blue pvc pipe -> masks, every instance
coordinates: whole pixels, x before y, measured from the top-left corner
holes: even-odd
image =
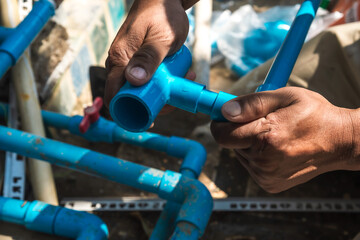
[[[212,199],[210,194],[206,187],[198,181],[174,172],[168,171],[164,172],[156,169],[150,168],[102,154],[94,152],[90,150],[51,140],[6,127],[0,126],[0,149],[14,152],[29,157],[43,160],[53,164],[74,169],[111,180],[150,192],[156,193],[163,198],[181,204],[175,223],[185,222],[191,225],[199,235],[203,234],[212,211]]]
[[[78,127],[82,119],[80,116],[69,117],[56,113],[45,111],[41,111],[45,125],[62,129],[66,129],[73,133],[91,140],[95,139],[97,141],[101,139],[108,142],[123,142],[165,152],[169,155],[184,159],[180,169],[181,175],[194,179],[198,177],[206,160],[206,151],[202,145],[195,141],[176,137],[167,137],[152,133],[132,133],[118,127],[114,123],[101,118],[99,121],[92,125],[87,133],[83,134],[79,132]],[[181,204],[172,201],[168,201],[166,206],[161,215],[154,229],[151,239],[169,239],[175,228],[176,220],[181,208]],[[8,104],[0,103],[0,117],[4,117],[7,113]]]
[[[184,159],[180,168],[181,175],[196,179],[200,174],[207,157],[206,151],[202,145],[194,141],[176,137],[167,137],[152,133],[145,132],[143,133],[133,133],[120,128],[113,123],[114,127],[102,127],[101,125],[107,122],[102,120],[91,127],[88,134],[93,138],[99,139],[103,139],[103,137],[99,137],[99,134],[104,134],[107,136],[113,136],[113,139],[109,140],[111,142],[124,142],[130,144],[144,147],[159,151],[166,152],[168,155]],[[176,220],[180,210],[181,206],[179,203],[168,201],[160,216],[150,238],[155,240],[168,239],[172,234],[175,228]],[[75,118],[78,120],[72,120],[68,117],[60,115],[61,117],[56,116],[60,114],[42,111],[43,118],[46,125],[64,129],[70,129],[74,134],[83,135],[75,129],[81,121],[81,118]],[[113,134],[108,134],[105,132],[113,132]],[[101,131],[95,130],[97,128],[102,129]],[[105,125],[110,126],[110,122]],[[89,135],[85,138],[89,139]]]
[[[43,110],[42,112],[41,110],[42,117],[45,125],[53,127],[59,129],[64,129],[69,130],[70,125],[71,121],[71,118],[67,116],[53,112]],[[1,107],[1,102],[0,105]]]
[[[0,43],[14,31],[15,30],[11,28],[1,27],[0,25]]]
[[[163,172],[143,166],[139,165],[89,150],[64,143],[44,138],[38,136],[2,126],[0,126],[0,148],[4,150],[15,152],[22,155],[37,159],[41,159],[50,163],[75,169],[125,184],[151,192],[155,192],[159,185],[163,176]]]
[[[153,133],[148,132],[138,133],[129,132],[119,127],[114,123],[103,118],[101,118],[89,128],[88,132],[84,134],[80,133],[78,127],[83,118],[82,116],[76,116],[70,117],[60,114],[43,110],[41,111],[43,119],[45,125],[51,127],[68,130],[73,134],[75,134],[85,138],[91,141],[101,141],[111,143],[118,142],[122,142],[164,152],[171,156],[184,159],[184,160],[180,168],[180,173],[185,173],[189,177],[197,178],[200,174],[207,158],[207,153],[204,147],[199,143],[195,141],[183,138],[175,137],[168,137]],[[8,105],[0,102],[0,118],[4,118],[7,114],[8,109]],[[185,170],[192,172],[187,174]]]
[[[284,42],[281,47],[264,82],[256,91],[258,92],[270,90],[275,90],[279,88],[285,87],[295,64],[299,54],[303,45],[312,22],[315,17],[320,4],[322,0],[306,0],[301,6]]]
[[[95,139],[97,141],[101,139],[111,143],[116,142],[124,142],[130,144],[144,147],[164,152],[171,156],[184,159],[180,168],[181,175],[191,178],[196,179],[200,174],[207,157],[206,151],[202,145],[195,141],[176,137],[167,137],[152,133],[145,132],[143,133],[133,133],[120,128],[113,123],[101,118],[99,121],[92,125],[87,133],[83,134],[78,131],[78,126],[82,119],[80,116],[69,117],[55,113],[46,111],[42,111],[42,114],[44,122],[47,126],[55,127],[61,129],[66,129],[73,133],[91,140]],[[179,203],[168,201],[167,204],[160,217],[153,232],[152,239],[168,239],[175,228],[176,218],[180,210],[181,206]],[[7,112],[7,104],[0,103],[0,117],[4,117]]]
[[[171,105],[193,113],[200,112],[210,115],[211,119],[217,121],[226,121],[221,112],[222,105],[230,100],[235,98],[236,96],[222,92],[216,93],[206,90],[205,86],[182,78],[184,74],[189,68],[191,64],[191,55],[188,49],[183,46],[181,50],[173,56],[166,58],[155,73],[152,79],[145,85],[138,87],[132,86],[128,83],[122,88],[112,100],[110,104],[110,112],[112,117],[117,124],[128,131],[137,132],[141,132],[147,130],[154,121],[159,112],[165,104]],[[320,3],[320,0],[306,0],[302,5],[286,38],[263,85],[259,87],[257,91],[273,90],[285,86],[292,70],[305,39],[307,33]],[[175,65],[185,70],[179,74],[180,71],[175,74],[168,69]]]
[[[178,225],[174,231],[173,235],[171,236],[170,240],[183,239],[192,240],[196,240],[200,237],[198,232],[194,230],[193,226],[190,225],[185,222],[178,224]]]
[[[181,205],[175,202],[172,202],[168,201],[165,206],[153,230],[151,235],[150,240],[165,240],[169,239],[173,232],[174,232],[176,219],[179,213]]]
[[[55,3],[50,0],[40,0],[35,2],[32,10],[24,20],[4,39],[0,45],[0,78],[2,78],[6,72],[10,67],[15,65],[17,61],[45,25],[48,21],[55,13]]]
[[[0,80],[3,77],[9,68],[9,67],[13,65],[13,61],[11,57],[8,53],[5,52],[1,52],[1,48],[0,50]]]
[[[88,213],[68,209],[57,206],[53,206],[39,201],[30,202],[1,197],[0,198],[0,220],[22,225],[23,225],[28,229],[41,232],[79,240],[105,240],[108,236],[108,229],[104,222],[96,216]]]

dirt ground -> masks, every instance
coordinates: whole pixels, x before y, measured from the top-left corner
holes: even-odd
[[[232,151],[219,147],[213,140],[206,127],[197,128],[211,122],[207,116],[200,114],[195,115],[180,110],[176,110],[165,116],[159,116],[155,123],[155,127],[151,131],[170,136],[172,135],[194,139],[202,143],[208,151],[208,160],[204,169],[204,175],[219,187],[211,190],[214,196],[244,197],[293,198],[341,198],[345,199],[360,198],[360,173],[339,171],[325,174],[297,187],[279,194],[267,194],[253,182],[246,171],[238,161]],[[359,214],[301,213],[213,213],[205,233],[202,239],[211,240],[306,240],[349,240],[354,238],[360,230],[359,225]],[[153,196],[151,194],[109,181],[67,169],[53,166],[59,198],[94,197]],[[117,144],[91,143],[62,131],[49,130],[49,136],[62,141],[111,155],[134,162],[164,170],[178,170],[181,163],[179,159],[173,158],[161,153],[122,143]],[[106,213],[96,213],[105,221],[109,228],[111,240],[140,240],[147,239],[160,213],[140,213],[108,212]],[[11,224],[0,222],[0,240],[14,239],[19,240],[34,239],[38,240],[59,239],[63,238],[28,231],[21,227]],[[238,79],[220,64],[212,68],[211,75],[211,83],[214,88],[226,90]],[[253,0],[252,3],[260,10],[276,4],[294,3],[302,1],[285,1]],[[27,199],[32,199],[30,184],[27,189]],[[103,82],[99,81],[95,89],[102,89]],[[237,7],[249,1],[235,1]],[[219,8],[221,3],[215,2],[215,8]],[[101,91],[95,94],[101,95]]]

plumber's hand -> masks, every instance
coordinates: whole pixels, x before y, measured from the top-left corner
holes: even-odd
[[[180,0],[135,0],[125,21],[118,33],[109,50],[106,65],[108,73],[105,94],[105,104],[108,106],[111,100],[127,79],[131,84],[139,86],[144,84],[150,79],[157,68],[165,57],[174,53],[182,46],[186,39],[188,33],[189,23],[183,5],[188,6]]]
[[[225,104],[222,109],[222,114],[230,121],[226,123],[213,122],[211,128],[213,134],[216,140],[225,147],[235,149],[240,161],[257,183],[265,190],[272,193],[280,192],[307,181],[325,172],[336,170],[360,170],[358,148],[359,144],[354,129],[358,129],[359,122],[358,111],[335,107],[319,94],[305,89],[288,87],[274,91],[258,93],[239,97]]]

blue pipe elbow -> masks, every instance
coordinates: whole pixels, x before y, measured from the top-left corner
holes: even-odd
[[[29,202],[25,201],[12,199],[8,198],[0,197],[0,220],[23,225],[28,229],[49,234],[52,234],[79,240],[105,240],[108,236],[108,229],[104,222],[96,216],[85,212],[76,211],[64,208],[58,206],[54,206],[38,201]]]
[[[213,207],[213,200],[211,195],[209,191],[202,183],[197,180],[183,176],[181,174],[170,171],[165,171],[161,182],[159,188],[159,196],[162,198],[177,202],[181,199],[184,199],[176,220],[176,226],[180,223],[185,222],[192,225],[196,227],[195,229],[199,232],[200,237],[204,232],[211,215]]]
[[[105,223],[98,217],[94,215],[89,213],[76,211],[64,208],[62,208],[57,215],[54,224],[54,234],[79,240],[103,240],[108,239],[108,229]]]
[[[203,145],[195,141],[177,137],[172,136],[169,140],[166,152],[170,155],[179,158],[183,158],[184,160],[180,168],[180,172],[182,173],[186,170],[193,172],[193,178],[198,178],[206,161],[207,157],[207,152]]]

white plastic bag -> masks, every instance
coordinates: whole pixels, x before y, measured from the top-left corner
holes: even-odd
[[[226,22],[223,21],[215,31],[217,39],[216,45],[222,54],[226,57],[228,67],[240,76],[243,76],[256,67],[260,65],[269,59],[275,56],[285,38],[288,31],[301,5],[287,6],[280,6],[274,7],[262,13],[256,13],[250,5],[245,5],[233,13]],[[329,14],[326,10],[320,9],[318,14],[310,30],[308,37],[313,37],[328,27],[340,17],[339,13],[333,13]]]

